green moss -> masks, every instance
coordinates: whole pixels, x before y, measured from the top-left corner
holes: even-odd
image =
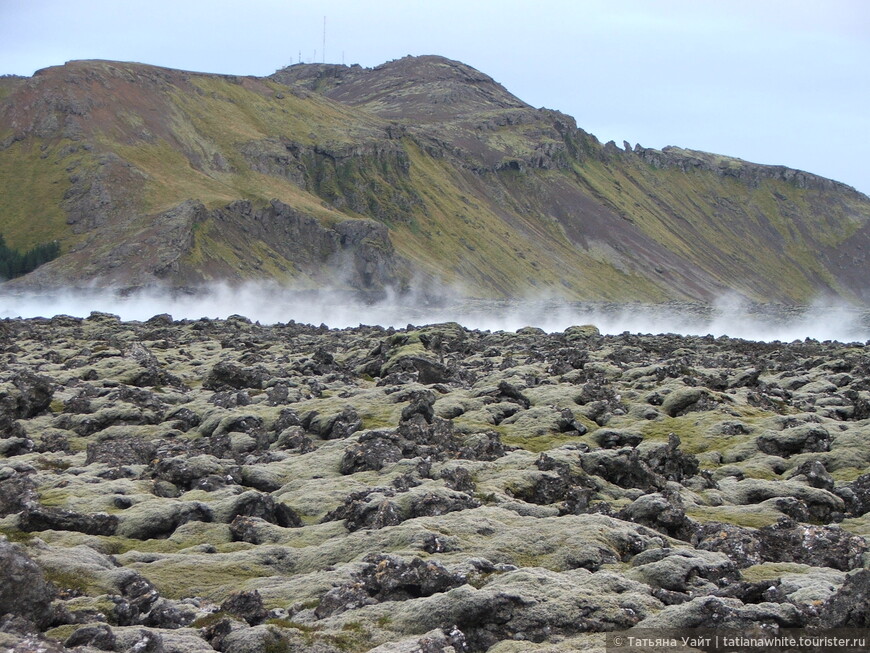
[[[44,569],[44,575],[46,579],[56,585],[59,589],[86,594],[92,586],[88,578],[80,573],[54,569]]]
[[[796,563],[778,562],[766,562],[741,570],[742,579],[748,582],[758,582],[778,579],[787,574],[803,574],[813,569],[810,566]]]
[[[223,611],[217,611],[217,612],[201,617],[192,622],[190,627],[195,628],[206,628],[215,624],[226,618],[232,618],[232,615]]]
[[[317,638],[328,643],[342,651],[355,652],[361,652],[370,650],[372,642],[370,633],[366,630],[357,622],[350,622],[350,628],[346,628],[347,624],[344,625],[341,632],[337,634],[325,634]]]
[[[40,493],[40,504],[47,507],[62,507],[67,504],[71,496],[70,490],[66,488],[52,488],[44,490]]]
[[[397,426],[401,415],[402,404],[383,403],[369,406],[362,409],[360,416],[363,421],[362,426],[363,429],[372,429],[391,428]]]
[[[723,453],[755,437],[748,435],[718,435],[711,432],[711,427],[722,418],[720,413],[713,413],[707,416],[703,416],[697,413],[691,413],[685,416],[675,417],[665,417],[658,419],[644,422],[640,428],[645,442],[667,442],[671,432],[680,438],[680,447],[683,452],[691,454],[701,454],[712,451]]]
[[[755,505],[751,506],[691,506],[686,511],[686,516],[701,522],[721,522],[749,528],[760,528],[776,523],[782,514],[776,510]]]
[[[851,482],[857,479],[859,477],[869,472],[867,468],[844,467],[831,471],[831,476],[837,481]]]
[[[65,141],[50,145],[44,143],[45,149],[32,140],[16,142],[1,153],[0,160],[0,231],[4,236],[8,245],[19,250],[28,249],[40,243],[58,240],[66,251],[67,245],[75,240],[66,224],[66,217],[63,207],[64,194],[70,186],[69,175],[65,168],[86,160],[84,154],[62,155],[63,148],[73,142]]]
[[[162,595],[168,598],[179,599],[193,595],[201,596],[216,600],[220,599],[230,592],[244,587],[247,580],[272,575],[273,570],[255,563],[239,563],[237,558],[216,553],[211,555],[207,565],[203,564],[201,555],[177,555],[154,562],[141,569]],[[138,568],[139,564],[133,564],[133,568]]]
[[[36,536],[34,533],[26,532],[11,528],[0,528],[0,534],[6,537],[8,541],[15,543],[26,544],[30,543]]]
[[[63,471],[71,467],[72,463],[61,458],[52,458],[45,456],[41,456],[34,461],[42,469],[46,470]]]
[[[52,628],[51,628],[45,632],[45,636],[51,639],[63,642],[73,634],[77,630],[82,627],[82,624],[78,623],[74,624],[66,624]]]

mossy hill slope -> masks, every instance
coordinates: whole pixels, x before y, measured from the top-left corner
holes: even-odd
[[[57,238],[64,255],[14,283],[34,285],[97,283],[136,286],[157,282],[183,287],[218,279],[268,278],[305,287],[329,285],[363,289],[448,284],[480,297],[547,293],[577,299],[664,301],[670,299],[708,300],[730,289],[756,299],[801,303],[822,294],[868,302],[864,281],[870,268],[870,199],[847,186],[803,172],[677,148],[628,150],[601,144],[562,113],[529,107],[487,76],[463,64],[439,57],[409,57],[371,69],[330,65],[295,65],[264,78],[199,74],[128,63],[87,61],[46,69],[29,78],[0,79],[0,232],[18,249]]]

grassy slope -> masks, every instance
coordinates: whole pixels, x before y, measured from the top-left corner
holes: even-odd
[[[813,296],[821,283],[842,291],[832,273],[824,268],[817,255],[820,245],[835,246],[853,234],[870,213],[870,204],[854,198],[801,188],[780,180],[766,179],[754,188],[731,177],[721,177],[710,171],[683,172],[675,168],[656,169],[636,159],[628,158],[619,166],[607,166],[599,161],[588,160],[577,166],[577,173],[599,197],[636,223],[656,240],[710,272],[728,286],[749,291],[760,298],[779,295],[785,299],[805,301]]]
[[[41,143],[30,141],[21,141],[13,144],[0,154],[0,230],[9,245],[21,249],[27,249],[39,243],[67,238],[66,215],[62,207],[63,197],[70,185],[65,166],[72,163],[71,159],[85,161],[89,156],[82,154],[62,158],[60,151],[69,143]]]
[[[588,252],[579,250],[568,241],[557,224],[534,210],[526,211],[513,203],[506,188],[497,188],[497,199],[492,198],[493,188],[518,183],[509,174],[493,175],[485,179],[456,169],[445,159],[428,157],[411,141],[406,146],[411,161],[411,180],[423,199],[413,225],[400,227],[394,231],[393,239],[397,249],[423,269],[443,280],[479,293],[481,289],[506,296],[530,293],[601,299],[624,299],[630,293],[643,293],[656,299],[662,299],[665,295],[645,280],[622,272]],[[547,184],[547,176],[558,176],[558,172],[544,172],[542,183]]]

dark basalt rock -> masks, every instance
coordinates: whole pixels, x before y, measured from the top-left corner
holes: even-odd
[[[19,518],[19,528],[26,532],[30,532],[50,530],[73,531],[93,535],[114,535],[118,525],[118,516],[103,513],[91,514],[84,514],[60,508],[50,508],[39,506],[33,506],[26,509]]]
[[[598,445],[605,449],[613,449],[627,447],[635,447],[643,441],[643,436],[638,433],[627,432],[610,429],[600,429],[595,432],[595,439]]]
[[[302,522],[299,516],[287,505],[277,501],[269,495],[252,490],[244,493],[235,498],[226,522],[230,522],[239,517],[255,517],[282,527],[300,527]]]
[[[471,473],[465,467],[458,467],[442,471],[441,476],[445,481],[445,485],[449,488],[456,491],[468,494],[472,494],[476,490],[476,485],[473,480]]]
[[[582,387],[580,394],[575,397],[575,402],[581,406],[580,412],[600,426],[605,426],[616,410],[623,411],[627,408],[621,401],[620,397],[607,379],[596,377],[586,382]]]
[[[98,649],[108,651],[112,651],[116,650],[116,638],[114,633],[108,625],[104,624],[96,624],[82,627],[73,632],[64,642],[64,646],[70,648],[80,646],[89,646]]]
[[[15,475],[0,481],[0,517],[4,517],[8,515],[17,513],[23,510],[27,507],[38,503],[38,498],[35,485],[30,477],[20,474]]]
[[[312,439],[305,434],[305,430],[300,426],[292,426],[281,432],[274,446],[279,449],[296,452],[302,454],[315,450]]]
[[[409,356],[400,358],[387,368],[381,370],[381,376],[409,373],[420,383],[426,385],[452,382],[453,375],[448,367],[437,361],[419,356]]]
[[[591,476],[598,476],[620,487],[641,489],[648,493],[664,487],[665,480],[660,476],[652,471],[649,466],[641,457],[636,448],[623,448],[615,450],[602,450],[581,454],[581,464],[585,472]]]
[[[392,489],[376,488],[366,490],[352,493],[345,498],[343,504],[328,513],[321,521],[325,522],[343,520],[346,528],[351,532],[362,529],[378,529],[398,524],[405,520],[398,505],[387,497],[395,496]],[[375,498],[372,494],[381,495]]]
[[[262,388],[269,375],[266,370],[254,368],[245,368],[233,363],[224,361],[218,363],[211,369],[203,380],[203,388],[211,390],[233,389],[240,390],[248,388]]]
[[[340,472],[345,475],[368,470],[377,471],[406,457],[401,446],[402,440],[399,435],[377,431],[370,431],[360,436],[359,441],[345,452],[340,465]]]
[[[852,535],[838,527],[820,526],[804,526],[784,516],[776,524],[758,529],[757,534],[760,545],[759,550],[763,560],[773,562],[793,562],[848,571],[862,566],[863,555],[867,550],[867,544],[863,538]]]
[[[668,608],[668,627],[680,629],[705,628],[725,630],[730,632],[767,634],[779,632],[779,628],[799,628],[805,625],[806,621],[801,612],[793,607],[784,609],[778,605],[771,609],[760,610],[761,606],[745,606],[737,600],[716,596],[703,596]]]
[[[738,599],[745,604],[774,603],[781,603],[788,600],[781,588],[781,580],[777,579],[772,581],[760,581],[752,582],[742,581],[732,582],[713,593],[713,596]]]
[[[369,605],[377,604],[377,600],[370,596],[362,582],[347,584],[335,588],[326,593],[321,599],[315,611],[315,616],[319,619]]]
[[[27,371],[22,371],[13,374],[8,380],[13,387],[10,391],[0,391],[0,415],[5,416],[10,420],[30,418],[46,410],[50,405],[54,391],[54,384],[50,378]]]
[[[83,416],[73,416],[69,414],[62,414],[55,418],[53,422],[54,427],[75,432],[79,436],[86,437],[99,432],[111,426],[154,425],[162,422],[162,414],[152,411],[133,406],[105,408]]]
[[[240,515],[235,516],[230,524],[230,530],[233,541],[237,541],[246,542],[252,544],[260,544],[267,540],[264,536],[264,532],[268,534],[269,522],[259,517],[251,517]]]
[[[195,620],[196,614],[190,607],[177,605],[175,602],[160,598],[149,611],[147,615],[141,620],[141,625],[164,629],[170,629],[174,630],[188,626]]]
[[[201,417],[187,407],[181,407],[168,413],[165,417],[166,421],[174,428],[184,432],[188,431],[201,423]]]
[[[51,603],[55,596],[55,589],[45,578],[41,569],[17,545],[0,540],[0,616],[7,614],[15,615],[32,621],[41,629],[47,627],[52,619]]]
[[[703,550],[725,553],[740,568],[746,568],[762,562],[761,541],[754,530],[733,525],[715,522],[709,522],[697,525],[691,540],[694,547]]]
[[[246,406],[251,404],[251,398],[249,393],[245,390],[239,391],[224,390],[215,392],[213,396],[209,399],[209,403],[222,408],[230,409],[242,406]]]
[[[123,598],[123,603],[116,602],[115,612],[118,617],[119,625],[130,625],[140,622],[144,615],[147,615],[159,599],[160,595],[152,583],[139,574],[134,572],[125,577],[119,584],[119,589]]]
[[[423,516],[434,516],[467,509],[479,507],[481,503],[469,495],[459,492],[448,495],[429,493],[415,497],[411,500],[408,519]]]
[[[167,482],[186,490],[196,488],[208,490],[213,490],[228,484],[240,484],[242,480],[241,468],[234,464],[227,464],[223,461],[213,456],[175,456],[171,458],[156,460],[150,468],[150,476],[155,479]]]
[[[503,444],[500,435],[492,430],[487,432],[473,436],[464,442],[459,452],[458,457],[462,459],[482,461],[492,461],[504,456],[507,451],[511,450],[511,447]]]
[[[445,567],[436,561],[415,558],[408,562],[394,556],[378,554],[372,554],[363,559],[366,565],[360,572],[356,573],[353,581],[330,590],[321,600],[314,614],[319,619],[370,604],[386,601],[400,601],[429,596],[463,585],[467,581],[463,575],[449,572]]]
[[[156,445],[141,438],[121,438],[104,440],[88,443],[87,450],[86,464],[96,463],[103,463],[113,467],[120,467],[126,465],[148,464],[155,456],[157,449]]]
[[[855,516],[861,516],[870,511],[870,474],[863,474],[851,483],[845,486],[850,491],[849,498],[847,502],[849,512]]]
[[[321,415],[316,412],[309,413],[302,420],[302,426],[317,437],[328,440],[345,438],[357,431],[361,428],[362,420],[352,406],[347,406],[339,412],[327,415]]]
[[[245,620],[248,624],[252,626],[260,624],[268,618],[269,614],[264,607],[262,598],[258,591],[242,591],[233,593],[225,600],[220,604],[220,611],[230,614]]]
[[[835,489],[835,483],[833,478],[828,472],[824,464],[817,460],[811,460],[803,463],[794,470],[790,478],[796,480],[803,479],[806,483],[812,487],[828,490],[833,492]]]
[[[678,494],[665,490],[657,493],[647,494],[640,497],[627,507],[618,513],[619,518],[642,524],[677,539],[690,541],[695,533],[697,527],[695,523],[686,516],[684,506]]]
[[[139,653],[165,653],[162,635],[158,632],[151,630],[141,629],[129,650]]]
[[[431,424],[434,418],[434,412],[433,405],[435,401],[435,393],[428,391],[417,391],[410,394],[407,398],[409,405],[402,409],[401,420],[406,421],[410,420],[413,416],[418,414],[422,416],[427,423]]]
[[[567,463],[557,461],[545,454],[541,454],[535,464],[542,473],[536,477],[532,485],[512,492],[515,497],[524,501],[540,505],[549,505],[559,503],[560,514],[581,514],[587,511],[592,497],[596,489],[595,483],[588,477],[574,472]]]
[[[179,502],[169,504],[165,510],[161,510],[159,516],[155,516],[153,520],[140,524],[138,528],[128,532],[127,536],[135,539],[146,540],[170,535],[181,525],[192,521],[213,522],[213,514],[210,508],[205,504],[198,502]]]
[[[772,433],[760,436],[756,441],[759,450],[765,453],[786,458],[799,453],[812,452],[825,452],[830,450],[831,437],[826,428],[816,425],[808,425],[787,430],[777,433]]]
[[[678,436],[672,433],[668,437],[668,443],[652,449],[644,454],[643,458],[651,472],[669,481],[681,482],[686,479],[695,476],[699,471],[699,461],[693,454],[686,454],[679,449],[681,442]]]
[[[644,620],[656,624],[752,629],[867,627],[866,541],[858,518],[870,510],[862,404],[870,395],[870,368],[863,345],[815,342],[757,343],[729,338],[600,334],[585,326],[554,334],[528,328],[517,333],[469,331],[455,325],[338,329],[299,324],[263,326],[244,319],[128,323],[100,314],[88,320],[0,320],[2,364],[0,430],[0,557],[13,538],[22,557],[0,559],[0,598],[9,606],[6,572],[33,556],[20,614],[0,615],[0,640],[52,649],[40,632],[61,625],[71,647],[181,650],[198,632],[204,645],[229,653],[276,648],[328,653],[383,644],[397,648],[485,650],[506,640],[570,645],[579,633],[629,628]],[[30,401],[34,415],[20,417],[18,385],[30,384],[24,370],[45,375],[54,402]],[[762,529],[734,524],[766,519],[772,510],[789,517]],[[793,574],[792,563],[808,566],[809,587]],[[176,568],[200,592],[175,581]],[[44,578],[57,578],[56,594]],[[686,453],[689,435],[697,455]]]
[[[818,609],[818,615],[810,621],[814,627],[822,629],[849,628],[858,628],[863,629],[870,628],[870,570],[862,569],[847,576],[844,585]]]

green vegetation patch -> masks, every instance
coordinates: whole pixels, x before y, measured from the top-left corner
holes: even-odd
[[[673,417],[665,417],[643,423],[641,427],[641,432],[645,442],[667,442],[671,432],[680,438],[682,452],[693,454],[702,454],[708,452],[716,452],[723,453],[750,440],[754,440],[755,436],[747,435],[720,435],[711,432],[711,428],[716,422],[721,421],[722,414],[718,413],[700,418],[698,413],[691,413],[685,416]]]
[[[213,554],[196,554],[181,554],[171,555],[147,564],[135,563],[130,566],[145,574],[163,596],[174,599],[179,599],[190,596],[202,596],[216,601],[222,600],[232,592],[244,588],[246,580],[261,577],[274,575],[274,570],[232,554]]]
[[[797,563],[779,562],[766,562],[741,570],[742,579],[748,582],[757,582],[774,580],[788,574],[804,574],[814,570],[812,566]]]
[[[64,195],[71,185],[67,168],[86,161],[86,155],[80,152],[64,151],[64,147],[72,147],[72,141],[62,141],[51,146],[34,139],[15,143],[3,151],[0,157],[0,230],[5,236],[10,246],[20,250],[27,250],[40,244],[56,241],[65,242],[70,235],[63,206]]]
[[[701,522],[721,522],[749,528],[760,528],[774,524],[782,517],[782,513],[772,508],[758,505],[739,506],[729,505],[725,506],[692,506],[686,509],[686,516]]]

